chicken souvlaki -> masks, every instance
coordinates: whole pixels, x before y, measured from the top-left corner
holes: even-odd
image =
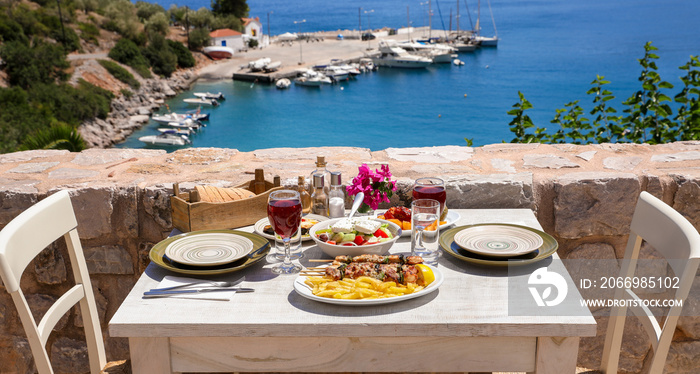
[[[393,281],[399,284],[405,285],[411,283],[423,285],[422,273],[417,265],[423,266],[423,259],[419,256],[413,256],[391,255],[387,256],[373,255],[361,255],[356,257],[344,256],[337,256],[333,262],[325,270],[326,277],[335,280],[339,280],[347,278],[356,279],[362,276],[366,276],[383,281]]]

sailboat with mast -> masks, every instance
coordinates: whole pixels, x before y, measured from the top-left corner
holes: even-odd
[[[486,37],[481,35],[480,14],[480,6],[481,0],[479,0],[478,4],[477,15],[476,27],[475,29],[476,33],[475,40],[480,46],[485,47],[497,47],[498,43],[498,39],[496,26],[495,21],[491,7],[490,0],[487,0],[488,5],[493,25],[494,31],[494,37]]]

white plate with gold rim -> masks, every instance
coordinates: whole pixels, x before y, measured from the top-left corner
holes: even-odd
[[[242,236],[230,233],[218,232],[214,233],[204,233],[196,235],[186,236],[171,243],[165,248],[165,255],[171,260],[182,264],[194,266],[213,266],[227,264],[242,258],[251,252],[254,246],[251,240]]]
[[[486,226],[477,226],[465,228],[454,235],[454,241],[457,245],[465,250],[482,255],[496,257],[513,257],[523,255],[534,251],[543,245],[543,238],[535,232],[518,227],[509,225],[488,225]]]

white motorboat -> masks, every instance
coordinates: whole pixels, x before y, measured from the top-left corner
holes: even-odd
[[[248,66],[253,72],[262,71],[267,65],[271,63],[271,59],[266,57],[265,58],[261,58],[257,60],[251,61],[249,62]]]
[[[172,112],[168,113],[159,115],[152,115],[151,119],[159,123],[165,124],[173,122],[178,123],[183,123],[189,120],[192,121],[199,121],[208,120],[210,114],[206,113],[198,113],[196,112],[184,114],[180,114]]]
[[[450,63],[452,59],[456,57],[454,48],[440,44],[427,44],[416,42],[406,42],[397,43],[397,46],[412,54],[432,59],[432,63]]]
[[[182,135],[189,136],[193,134],[195,130],[191,129],[179,128],[175,129],[171,128],[159,128],[157,129],[160,133],[173,132],[178,135]]]
[[[234,53],[233,49],[228,47],[222,46],[208,46],[203,48],[203,51],[206,55],[215,60],[223,59],[227,59],[232,57]]]
[[[216,93],[204,92],[196,92],[195,91],[194,96],[201,98],[208,99],[225,100],[225,96],[220,92]]]
[[[359,62],[359,70],[362,72],[373,71],[377,69],[377,68],[374,64],[371,58],[361,58]]]
[[[461,59],[455,59],[451,62],[456,66],[461,66],[465,65],[465,62],[460,60]]]
[[[185,98],[187,99],[183,99],[183,102],[193,105],[201,105],[218,106],[219,102],[215,99],[195,98]]]
[[[323,68],[320,72],[322,73],[336,82],[347,80],[349,76],[349,72],[338,66],[330,65]]]
[[[303,86],[318,87],[325,84],[332,84],[332,80],[328,77],[321,73],[311,70],[307,70],[302,73],[302,75],[294,79],[295,84]]]
[[[282,78],[282,79],[277,80],[275,84],[277,88],[281,89],[285,89],[289,87],[291,85],[291,81],[290,80],[286,78]]]
[[[276,62],[272,62],[264,66],[263,70],[266,72],[274,72],[278,70],[281,66],[281,61],[274,61]]]
[[[194,121],[190,119],[183,122],[170,122],[163,124],[171,128],[180,129],[196,130],[206,126],[202,123],[197,121]]]
[[[391,45],[385,42],[381,42],[379,46],[379,55],[372,58],[373,63],[377,66],[381,66],[401,68],[424,68],[432,63],[432,59],[420,56],[410,54],[405,50],[395,45]]]
[[[148,145],[165,146],[183,146],[192,143],[186,135],[180,135],[173,131],[163,132],[157,135],[151,135],[140,137],[138,140]]]

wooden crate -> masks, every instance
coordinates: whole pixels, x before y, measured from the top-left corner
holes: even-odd
[[[265,192],[249,198],[233,201],[220,203],[200,202],[190,202],[190,193],[178,193],[171,197],[171,206],[173,226],[183,232],[218,229],[231,229],[251,225],[263,218],[267,217],[267,202],[269,194],[273,191],[283,189],[265,180]],[[255,180],[236,186],[253,192]]]

